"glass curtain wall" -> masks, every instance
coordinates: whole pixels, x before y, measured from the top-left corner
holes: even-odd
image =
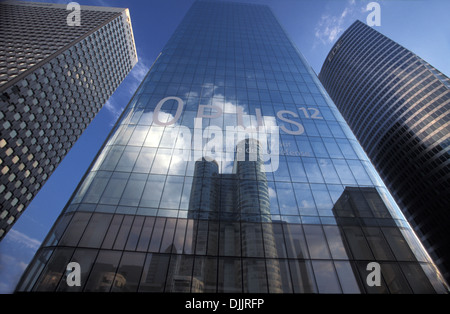
[[[91,168],[56,223],[17,287],[19,291],[229,292],[274,293],[387,293],[446,292],[436,270],[345,122],[323,89],[311,68],[289,39],[269,8],[261,5],[199,1],[194,3],[143,81]],[[81,270],[80,286],[68,286],[66,265],[70,262],[78,262]],[[371,261],[381,264],[381,286],[369,286],[367,266]],[[266,136],[255,139],[250,135],[260,131]]]

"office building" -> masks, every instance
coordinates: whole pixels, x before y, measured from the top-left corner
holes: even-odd
[[[446,293],[446,288],[435,268],[339,112],[324,90],[311,68],[289,39],[268,6],[217,1],[196,1],[169,40],[126,108],[117,124],[17,286],[17,291],[50,291],[291,293]],[[381,265],[380,286],[368,286],[366,265],[375,261]],[[69,285],[67,266],[71,261],[80,265],[80,286]]]
[[[413,53],[360,21],[355,21],[337,41],[324,62],[319,78],[354,133],[409,222],[446,279],[450,280],[450,231],[450,163],[449,147],[450,131],[450,80],[436,69]]]
[[[10,1],[0,2],[0,169],[1,173],[0,192],[0,238],[4,237],[85,129],[135,64],[137,59],[129,12],[125,9],[81,6],[77,12],[67,9],[66,5],[56,4]],[[71,20],[71,14],[79,14],[79,19]]]

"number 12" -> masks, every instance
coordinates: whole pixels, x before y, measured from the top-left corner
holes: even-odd
[[[311,108],[299,107],[299,109],[303,111],[303,115],[304,114],[306,118],[317,119],[322,119],[324,118],[320,116],[320,112],[319,110],[315,108]],[[309,114],[312,113],[311,115]],[[309,113],[308,111],[309,109]]]

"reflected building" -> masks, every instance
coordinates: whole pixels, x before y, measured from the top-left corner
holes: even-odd
[[[269,8],[262,5],[216,1],[196,1],[166,45],[133,97],[93,163],[18,284],[16,291],[104,291],[106,287],[98,283],[99,274],[115,272],[118,283],[106,280],[110,291],[163,292],[326,293],[410,292],[447,293],[445,284],[334,104],[324,91],[313,71],[289,39]],[[376,230],[389,233],[382,239],[388,243],[392,259],[384,260],[381,255],[365,255],[363,241],[382,241],[356,230],[356,222],[358,228],[378,224]],[[384,290],[373,291],[366,284],[367,272],[360,267],[372,261],[392,263],[382,269]],[[82,270],[80,287],[68,287],[66,265],[70,262],[78,262]],[[369,207],[375,218],[356,217],[345,215],[348,198],[363,212]],[[399,277],[406,285],[393,289],[389,279]],[[259,132],[257,137],[245,136],[255,130]],[[51,284],[44,280],[49,273],[52,277]]]
[[[387,186],[406,217],[446,279],[450,280],[450,237],[448,225],[450,224],[450,167],[449,140],[450,128],[449,124],[450,79],[412,52],[360,21],[356,21],[339,38],[324,62],[319,77],[323,85],[341,112]]]

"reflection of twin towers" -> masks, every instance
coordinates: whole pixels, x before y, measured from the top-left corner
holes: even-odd
[[[270,222],[270,207],[268,186],[262,156],[262,148],[259,142],[253,139],[247,139],[240,142],[236,148],[235,161],[233,167],[233,173],[229,174],[219,174],[219,166],[216,161],[203,158],[195,163],[195,167],[189,206],[189,218],[214,220],[219,218],[228,220],[243,221],[263,221]]]
[[[204,158],[196,162],[189,206],[188,218],[194,219],[196,225],[199,220],[218,220],[232,222],[220,235],[226,239],[240,240],[240,247],[242,256],[255,257],[262,252],[254,252],[256,239],[261,236],[261,227],[264,240],[264,252],[274,258],[266,259],[267,278],[271,284],[271,290],[276,291],[278,286],[281,293],[281,274],[277,251],[273,228],[271,223],[269,191],[262,155],[262,145],[255,139],[246,139],[237,144],[232,174],[220,174],[217,162],[213,160],[208,161]],[[259,267],[244,266],[241,273],[236,275],[242,278],[244,285],[250,285],[258,281],[262,282],[266,280],[266,271],[262,271]],[[232,241],[220,241],[225,247],[221,248],[221,252],[233,251],[237,244]],[[219,236],[218,230],[209,230],[209,235],[199,230],[196,236],[211,239],[211,235]],[[202,275],[194,279],[201,282],[203,278],[213,275],[213,270],[204,267]],[[240,239],[235,239],[234,234],[240,234]],[[266,222],[261,225],[255,222]],[[213,240],[216,245],[219,241]],[[195,231],[197,226],[193,225]]]

